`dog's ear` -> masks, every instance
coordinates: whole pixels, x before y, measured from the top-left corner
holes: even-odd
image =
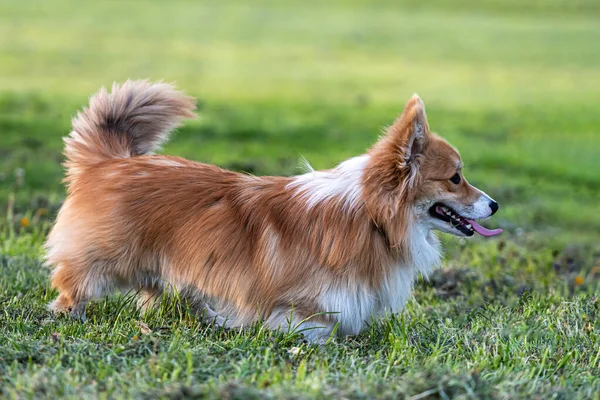
[[[401,163],[408,165],[412,163],[423,152],[429,130],[424,104],[420,97],[415,94],[407,103],[402,114],[386,132],[386,137],[394,146]]]
[[[386,130],[384,135],[373,147],[370,151],[372,160],[366,183],[371,184],[379,190],[389,193],[396,192],[405,193],[407,189],[415,186],[419,178],[419,170],[423,152],[427,144],[429,132],[429,128],[426,117],[424,105],[419,96],[414,95],[407,103],[403,112],[392,125]],[[396,199],[391,202],[396,204]]]
[[[414,95],[407,103],[403,112],[390,127],[386,130],[384,135],[370,150],[371,161],[364,177],[364,188],[367,200],[367,207],[376,223],[384,223],[396,217],[402,202],[408,201],[409,189],[418,184],[420,177],[420,166],[430,133],[426,117],[424,105],[419,96]]]

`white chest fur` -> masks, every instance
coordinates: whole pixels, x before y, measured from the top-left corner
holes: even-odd
[[[370,287],[363,282],[355,279],[342,279],[332,282],[321,297],[321,305],[323,309],[333,313],[333,317],[341,324],[338,332],[342,335],[358,334],[372,318],[379,318],[389,313],[395,313],[402,310],[410,296],[413,284],[419,272],[426,277],[440,263],[441,257],[439,240],[430,232],[416,224],[410,231],[410,249],[409,262],[399,263],[390,267],[388,274],[377,288]]]

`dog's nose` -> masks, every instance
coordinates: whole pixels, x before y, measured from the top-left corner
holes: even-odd
[[[490,201],[489,205],[492,211],[492,215],[494,215],[497,211],[499,208],[499,207],[498,203],[492,200],[493,201]]]

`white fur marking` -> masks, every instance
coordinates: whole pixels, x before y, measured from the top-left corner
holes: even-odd
[[[486,193],[482,192],[480,198],[474,203],[473,207],[473,211],[474,217],[479,219],[486,218],[490,217],[492,210],[489,204],[493,201]]]
[[[434,267],[440,264],[441,258],[439,241],[428,229],[415,223],[409,231],[410,249],[409,262],[405,264],[400,264],[390,267],[388,275],[384,279],[379,288],[369,288],[363,283],[350,278],[336,280],[326,289],[320,300],[322,308],[327,312],[337,312],[331,316],[340,323],[339,334],[344,335],[358,334],[364,327],[371,317],[380,318],[389,313],[396,313],[401,311],[410,297],[414,281],[419,273],[426,277],[430,274]]]
[[[298,164],[299,169],[304,172],[308,173],[312,173],[315,172],[314,168],[311,166],[307,159],[302,156]]]
[[[461,209],[459,208],[455,210],[460,214],[465,217],[475,219],[484,219],[489,218],[492,214],[492,210],[489,204],[494,200],[484,192],[478,189],[477,189],[481,194],[477,201],[471,205]]]
[[[357,206],[362,195],[361,179],[369,158],[367,154],[344,161],[331,171],[314,171],[295,177],[293,181],[287,187],[296,190],[296,194],[306,199],[308,208],[310,209],[320,202],[337,197],[342,201],[344,209],[351,209]]]
[[[154,159],[151,159],[151,162],[155,165],[171,167],[185,167],[186,165],[182,163],[172,159],[162,158],[158,158]]]

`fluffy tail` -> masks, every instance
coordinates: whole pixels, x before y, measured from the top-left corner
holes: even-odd
[[[195,100],[175,90],[173,86],[165,83],[151,83],[145,79],[137,81],[128,81],[121,85],[114,83],[110,94],[103,88],[91,98],[89,107],[82,110],[72,121],[73,130],[69,136],[65,138],[65,150],[67,173],[67,180],[77,174],[81,169],[109,159],[130,157],[149,153],[155,150],[167,139],[169,134],[184,118],[194,118]]]

